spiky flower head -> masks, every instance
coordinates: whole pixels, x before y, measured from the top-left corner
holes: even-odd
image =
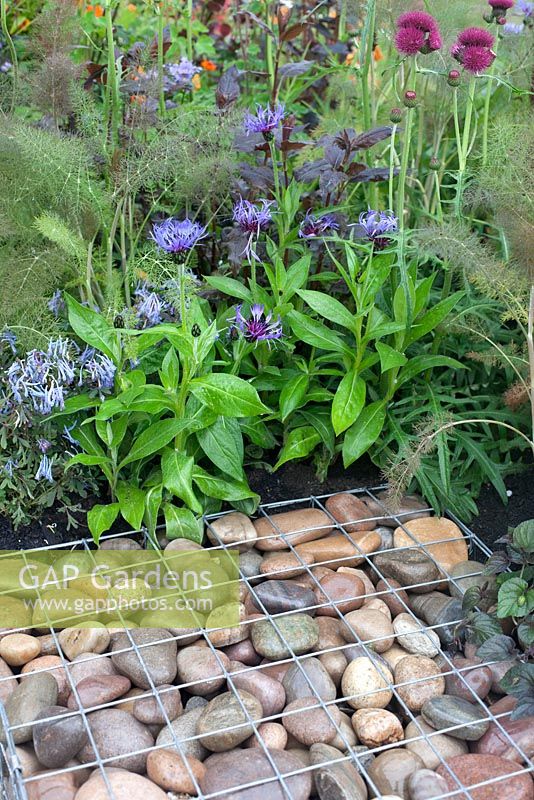
[[[443,45],[436,20],[428,13],[417,11],[411,11],[401,15],[397,20],[397,30],[395,38],[395,45],[400,54],[407,56],[413,56],[419,53],[426,54],[440,49]]]
[[[100,390],[109,390],[113,388],[115,379],[116,367],[109,357],[102,353],[96,351],[94,348],[87,346],[81,354],[79,358],[80,368],[78,385],[81,386],[85,385],[88,377],[90,382]]]
[[[244,129],[247,135],[254,133],[260,133],[267,137],[272,136],[273,132],[280,124],[283,120],[285,115],[285,108],[283,104],[278,103],[274,106],[269,105],[264,108],[259,103],[256,107],[256,113],[254,114],[247,112],[244,121]]]
[[[171,217],[160,223],[155,223],[150,235],[159,247],[167,252],[183,257],[203,238],[207,235],[206,228],[198,223],[188,219],[180,220]]]
[[[317,238],[333,232],[339,229],[339,225],[335,217],[331,214],[325,214],[321,216],[317,216],[311,213],[311,211],[307,211],[304,219],[300,224],[298,234],[300,238],[309,239]]]
[[[377,211],[370,209],[366,212],[362,212],[359,217],[359,223],[354,226],[355,233],[358,238],[366,239],[374,244],[375,249],[382,249],[388,245],[390,241],[388,234],[396,233],[398,229],[398,220],[392,211]]]
[[[495,54],[492,49],[494,42],[494,38],[487,30],[479,28],[474,27],[463,30],[458,36],[457,40],[453,45],[451,49],[451,55],[463,66],[465,70],[474,74],[480,74],[490,67],[495,58]]]
[[[272,312],[265,314],[265,308],[263,304],[253,304],[250,309],[250,316],[244,316],[242,312],[242,305],[236,306],[236,312],[235,317],[230,320],[234,323],[232,327],[240,332],[245,339],[256,344],[263,341],[267,342],[269,346],[272,341],[281,339],[283,335],[282,323],[280,317],[273,321]]]
[[[269,225],[272,221],[272,214],[270,209],[275,202],[264,199],[259,199],[260,206],[244,199],[240,196],[239,200],[234,204],[233,211],[233,221],[236,222],[243,232],[259,234],[261,230],[266,230]]]

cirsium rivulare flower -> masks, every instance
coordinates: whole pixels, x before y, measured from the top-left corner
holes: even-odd
[[[362,212],[359,217],[359,222],[353,226],[357,238],[366,239],[374,244],[375,249],[382,249],[388,245],[390,241],[389,234],[397,233],[398,227],[398,220],[392,211],[378,211],[370,209],[366,212]]]
[[[271,135],[284,119],[285,113],[285,108],[283,104],[278,103],[274,106],[269,105],[264,108],[260,105],[256,105],[256,113],[254,114],[247,112],[244,121],[244,129],[247,135],[253,133],[260,133],[266,135]]]
[[[457,40],[453,45],[451,49],[451,55],[463,66],[465,70],[473,74],[480,74],[490,67],[496,56],[492,49],[494,42],[494,38],[487,30],[479,28],[473,27],[464,30],[458,36]]]
[[[403,14],[397,19],[397,30],[395,38],[395,45],[400,54],[407,56],[413,56],[419,53],[426,54],[440,49],[443,45],[436,20],[429,13],[417,11],[411,11]]]
[[[253,304],[250,309],[250,314],[247,318],[242,312],[242,305],[236,306],[236,312],[235,317],[231,320],[233,329],[239,331],[247,341],[257,343],[265,340],[269,346],[272,341],[281,339],[283,335],[283,331],[281,318],[273,319],[272,312],[265,314],[265,308],[263,304]]]
[[[207,235],[206,228],[200,224],[189,219],[179,220],[171,217],[160,223],[155,223],[150,236],[156,242],[157,246],[169,253],[179,255],[185,255],[202,239]]]

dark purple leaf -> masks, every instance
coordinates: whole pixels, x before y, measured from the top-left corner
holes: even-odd
[[[282,41],[286,42],[296,38],[302,33],[306,30],[306,24],[302,23],[297,23],[286,30],[281,37],[280,37]]]
[[[227,109],[237,101],[240,95],[241,91],[239,83],[240,72],[237,67],[234,65],[223,73],[218,83],[216,90],[216,104],[219,109]]]
[[[376,182],[389,179],[390,170],[386,167],[379,167],[375,168],[368,168],[362,171],[354,178],[352,180],[356,182]],[[399,168],[394,168],[394,175],[399,175]]]
[[[304,74],[309,71],[314,64],[314,61],[304,60],[303,61],[292,63],[288,63],[281,66],[278,72],[280,79],[297,77]]]
[[[392,130],[392,126],[381,126],[362,133],[352,139],[351,146],[352,144],[352,149],[367,149],[379,142],[391,136]]]
[[[510,564],[510,558],[504,551],[499,551],[492,554],[488,559],[484,567],[483,572],[484,575],[496,575],[506,571]]]
[[[243,130],[240,129],[236,131],[234,139],[234,148],[240,152],[249,153],[253,153],[257,147],[264,143],[264,140],[261,134],[257,133],[246,134]]]
[[[346,172],[346,174],[352,178],[358,175],[367,168],[365,164],[360,162],[352,162]]]
[[[275,35],[269,26],[262,20],[257,16],[250,11],[246,9],[242,12],[252,19],[255,23],[257,25],[263,30],[267,33],[273,38],[276,38]]]
[[[321,173],[325,168],[329,168],[329,163],[324,159],[314,161],[304,164],[295,171],[295,177],[299,182],[308,183],[320,177]]]
[[[331,166],[335,168],[339,167],[342,163],[346,155],[345,151],[336,144],[333,143],[328,145],[324,149],[324,156],[327,161]]]
[[[245,163],[239,164],[242,178],[249,184],[249,186],[261,189],[270,189],[273,185],[273,173],[271,167],[262,165],[252,165]]]
[[[320,177],[319,184],[321,191],[325,194],[331,193],[347,180],[347,179],[344,173],[339,171],[327,168],[328,169],[323,170]]]

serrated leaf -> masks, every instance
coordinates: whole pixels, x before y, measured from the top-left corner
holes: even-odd
[[[531,603],[529,602],[528,591],[528,585],[526,581],[518,577],[514,577],[502,584],[499,589],[498,596],[498,602],[497,617],[504,618],[511,616],[524,616],[532,611]]]
[[[529,555],[534,553],[534,520],[526,520],[514,528],[512,535],[512,540],[515,547],[519,550]]]

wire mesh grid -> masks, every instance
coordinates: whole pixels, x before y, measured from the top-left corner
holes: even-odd
[[[198,691],[198,684],[214,679],[176,682],[176,686],[156,687],[146,656],[148,649],[169,641],[168,636],[140,644],[127,626],[120,610],[117,615],[123,623],[124,646],[112,653],[135,653],[148,687],[137,694],[136,699],[153,698],[164,722],[165,742],[105,758],[99,750],[90,723],[90,715],[96,711],[121,707],[132,699],[124,696],[97,706],[84,707],[54,623],[49,625],[49,635],[61,662],[46,671],[62,670],[78,707],[63,716],[80,716],[94,756],[92,761],[46,770],[47,777],[71,774],[77,786],[86,778],[88,769],[98,771],[111,800],[120,800],[107,769],[122,764],[125,757],[142,756],[156,749],[173,749],[181,755],[191,783],[190,793],[201,798],[255,798],[254,789],[262,786],[264,797],[274,800],[301,797],[294,780],[351,764],[367,784],[368,798],[383,797],[369,762],[386,751],[415,743],[425,744],[453,788],[438,797],[476,800],[497,797],[492,791],[506,791],[511,779],[533,773],[534,764],[505,726],[511,710],[494,713],[478,695],[466,677],[472,666],[457,667],[446,649],[456,625],[461,621],[461,601],[449,604],[455,613],[440,624],[424,624],[406,601],[406,592],[443,588],[444,578],[460,598],[464,588],[436,562],[431,548],[442,540],[420,543],[405,524],[416,515],[413,510],[392,515],[379,495],[385,486],[349,491],[369,504],[369,516],[339,523],[325,505],[331,494],[260,505],[258,513],[275,531],[264,539],[282,540],[294,563],[288,567],[250,575],[250,570],[239,569],[241,596],[248,595],[258,613],[243,616],[238,627],[244,629],[261,618],[269,621],[284,652],[284,657],[251,665],[232,663],[214,643],[216,630],[173,631],[171,637],[179,648],[192,643],[207,648],[217,668],[217,675],[239,707],[242,721],[219,731],[228,734],[242,729],[255,738],[255,746],[263,756],[261,774],[255,779],[233,785],[231,776],[227,785],[212,792],[204,791],[187,758],[188,746],[201,739],[201,734],[178,735],[164,701],[166,693],[179,690],[182,694],[195,687],[191,695],[212,693]],[[364,600],[393,597],[414,623],[414,635],[424,636],[434,648],[437,634],[440,644],[438,656],[443,676],[455,677],[480,713],[480,718],[492,726],[507,745],[511,768],[508,774],[498,775],[466,785],[442,756],[438,737],[476,723],[461,723],[433,731],[422,727],[418,715],[406,705],[404,689],[429,680],[427,676],[400,682],[393,680],[393,669],[377,652],[388,635],[361,640],[338,607],[348,601],[333,599],[320,581],[320,567],[338,567],[344,563],[366,570],[375,588]],[[267,747],[257,728],[264,723],[280,721],[281,713],[252,715],[236,682],[237,678],[273,668],[283,672],[291,666],[309,689],[309,705],[283,711],[284,717],[320,708],[335,731],[336,756],[303,760],[293,769],[284,769],[276,751]],[[391,695],[390,707],[417,733],[394,743],[358,748],[346,722],[355,694],[325,700],[312,681],[306,667],[307,660],[329,654],[344,654],[348,663],[355,653],[369,657],[382,680],[381,687],[370,691],[369,695],[386,689]],[[309,530],[305,528],[286,534],[277,526],[276,513],[314,507],[329,516],[328,535],[342,536],[344,554],[310,564],[294,543],[294,537]],[[0,719],[3,735],[0,744],[0,775],[4,800],[28,800],[32,785],[45,774],[24,774],[21,756],[15,745],[15,733],[23,724],[11,725],[0,702]],[[327,610],[331,621],[346,631],[346,641],[296,654],[280,621],[296,614],[313,614]],[[398,554],[405,550],[422,552],[440,569],[436,580],[399,587],[375,564],[376,555],[386,552]],[[316,603],[279,613],[270,613],[258,593],[258,585],[270,577],[278,578],[297,571],[299,580],[315,591]],[[367,552],[358,545],[358,536],[346,531],[350,524],[372,522],[378,527],[386,520],[406,533],[410,544]],[[448,515],[460,528],[459,539],[466,539],[471,560],[484,561],[492,551],[453,515]],[[224,514],[206,515],[205,524],[213,544],[205,549],[214,553],[233,549],[222,541],[213,522]],[[90,557],[94,552],[93,543],[83,538],[51,549],[84,550]],[[102,537],[102,542],[133,536],[146,545],[147,531],[128,532]],[[109,652],[84,656],[88,660],[109,658]],[[461,577],[463,581],[481,574],[479,569]],[[243,640],[244,633],[238,633],[235,641]],[[11,677],[0,677],[0,692],[2,683]],[[432,514],[430,507],[421,513]]]

